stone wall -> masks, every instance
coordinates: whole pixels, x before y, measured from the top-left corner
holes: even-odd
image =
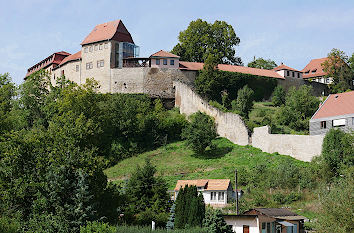
[[[270,130],[269,126],[265,126],[254,128],[254,132],[252,135],[252,146],[260,149],[265,152],[271,153],[278,152],[279,154],[288,155],[302,161],[310,161],[315,156],[321,154],[322,146],[324,135],[296,135],[274,134],[270,134]]]
[[[249,138],[248,129],[239,115],[231,113],[225,113],[221,111],[216,108],[211,106],[190,88],[190,87],[183,83],[179,82],[172,82],[175,89],[175,105],[180,108],[180,112],[185,114],[190,115],[198,111],[205,113],[215,119],[217,129],[217,133],[222,137],[224,137],[228,139],[232,142],[239,145],[249,145]]]
[[[305,80],[301,78],[291,77],[287,77],[284,79],[277,79],[278,85],[284,86],[283,87],[287,92],[290,88],[290,87],[294,86],[297,88],[298,88],[303,85],[307,85],[312,86],[313,89],[312,94],[316,96],[320,96],[327,95],[329,94],[329,90],[326,84],[315,82],[310,82]]]

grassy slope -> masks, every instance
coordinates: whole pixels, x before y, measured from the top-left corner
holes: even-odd
[[[239,168],[243,166],[247,167],[251,167],[262,161],[271,160],[274,165],[282,160],[292,160],[302,165],[306,166],[306,162],[299,161],[287,156],[282,155],[265,153],[258,149],[248,146],[242,146],[236,145],[224,138],[220,138],[214,141],[218,148],[212,153],[207,154],[208,158],[197,157],[190,149],[188,149],[183,141],[173,143],[149,152],[144,153],[134,157],[128,158],[109,168],[105,172],[110,180],[124,180],[133,172],[137,165],[142,165],[147,157],[151,159],[152,163],[157,167],[157,173],[165,178],[168,184],[169,189],[173,189],[178,179],[196,179],[213,178],[234,179],[234,169]]]

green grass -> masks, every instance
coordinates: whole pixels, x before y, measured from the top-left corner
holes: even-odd
[[[233,182],[235,168],[251,167],[263,162],[267,161],[274,165],[278,164],[282,160],[291,160],[302,166],[306,166],[307,163],[294,159],[289,156],[280,155],[276,153],[272,154],[266,153],[256,148],[249,146],[242,146],[236,145],[224,138],[219,138],[214,141],[217,149],[213,151],[207,151],[205,157],[197,156],[187,147],[184,141],[175,142],[159,148],[153,151],[147,152],[124,160],[112,167],[105,170],[106,175],[110,181],[121,182],[129,178],[129,176],[135,169],[137,165],[143,165],[145,158],[150,158],[152,163],[157,167],[157,175],[163,176],[167,182],[169,190],[173,189],[178,179],[231,179]]]

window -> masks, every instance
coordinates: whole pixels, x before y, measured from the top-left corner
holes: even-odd
[[[87,64],[86,62],[86,70],[92,69],[93,67],[93,63],[92,62],[88,62]]]
[[[98,49],[98,45],[95,45],[94,50],[97,51]]]
[[[336,119],[338,120],[333,120],[333,126],[335,127],[338,126],[336,127],[341,126],[345,126],[346,124],[346,119]]]
[[[354,116],[352,119],[352,124],[354,127]]]
[[[160,65],[160,59],[156,59],[156,65]]]
[[[93,50],[93,46],[90,46],[89,48],[89,52],[92,52]]]
[[[172,58],[170,61],[170,65],[173,66],[174,64],[174,60]]]
[[[100,44],[99,46],[99,50],[102,50],[103,48],[103,44]]]
[[[288,70],[287,72],[287,76],[290,76],[290,72]]]
[[[89,52],[88,51],[88,47],[85,47],[84,50],[85,53]]]
[[[108,44],[107,41],[104,45],[104,48],[107,49],[108,48]]]
[[[313,72],[311,73],[315,73],[317,70],[317,69],[315,69],[311,71]]]
[[[97,68],[104,67],[104,60],[100,60],[98,61],[97,62]]]
[[[326,121],[321,121],[321,129],[326,129]]]
[[[216,192],[211,192],[211,201],[212,201],[216,200]]]
[[[64,70],[61,71],[61,76],[64,76]]]
[[[167,59],[163,59],[163,65],[167,65]]]
[[[297,73],[297,78],[300,78],[300,73]]]
[[[264,233],[268,233],[266,231],[266,223],[263,222],[262,225],[262,231],[260,232]]]
[[[80,71],[79,70],[79,65],[76,65],[76,72]]]
[[[224,192],[219,192],[218,195],[218,200],[220,201],[224,201]]]
[[[269,230],[271,230],[271,226],[269,222],[267,224],[267,233],[270,232],[268,233],[272,232]]]
[[[295,72],[293,70],[292,74],[292,77],[295,77]]]

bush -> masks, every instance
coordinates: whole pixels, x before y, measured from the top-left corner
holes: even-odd
[[[219,210],[215,210],[211,208],[207,208],[203,222],[203,226],[207,229],[208,233],[231,233],[233,232],[231,226],[227,225],[227,224],[224,219],[221,211]]]
[[[325,165],[329,170],[332,176],[337,176],[341,173],[340,169],[343,167],[352,166],[354,165],[354,135],[350,133],[346,133],[339,129],[334,129],[332,128],[326,135],[323,142],[322,151],[322,155]]]
[[[241,116],[247,119],[248,119],[249,113],[252,110],[254,97],[254,91],[251,89],[246,85],[241,89],[239,90],[237,96],[237,100],[232,101],[232,106],[233,110],[237,111]]]
[[[279,124],[288,126],[292,129],[299,131],[304,130],[309,130],[309,120],[318,108],[320,101],[316,97],[312,95],[312,87],[310,86],[302,85],[297,91],[295,87],[291,88],[287,94],[285,104],[277,111],[275,119],[277,119]]]
[[[207,115],[200,112],[191,115],[191,123],[182,131],[182,135],[186,140],[189,147],[197,154],[201,154],[205,151],[208,146],[212,146],[212,140],[216,138],[217,134],[216,131],[216,127],[213,119]]]
[[[276,106],[280,106],[285,104],[286,93],[283,87],[279,85],[279,86],[276,87],[273,93],[272,100],[272,101],[275,107]]]
[[[87,221],[86,226],[81,226],[80,229],[80,233],[115,233],[117,232],[117,228],[113,226],[108,225],[110,224],[95,221],[93,222],[88,222]]]

